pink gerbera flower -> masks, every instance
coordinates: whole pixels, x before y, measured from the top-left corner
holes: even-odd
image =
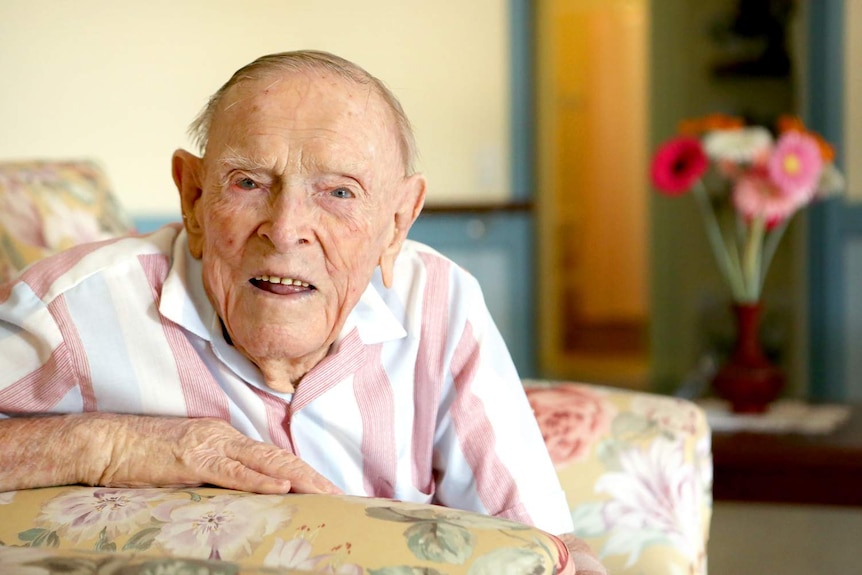
[[[688,191],[697,180],[701,177],[708,167],[708,160],[700,142],[697,138],[683,137],[671,140],[660,147],[653,160],[651,173],[654,186],[661,191],[670,196],[680,195]]]
[[[815,139],[801,132],[791,131],[783,134],[779,139],[767,165],[769,177],[780,190],[782,194],[796,198],[799,206],[806,203],[813,197],[823,167],[823,163],[818,145]]]
[[[764,170],[753,170],[739,178],[733,189],[732,199],[737,211],[746,218],[763,217],[768,224],[774,224],[787,218],[805,203],[799,194],[787,194],[773,182]]]

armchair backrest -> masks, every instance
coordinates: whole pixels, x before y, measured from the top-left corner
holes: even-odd
[[[5,282],[31,263],[76,244],[108,238],[134,231],[130,220],[122,211],[101,168],[91,160],[74,161],[38,161],[0,162],[0,283]]]

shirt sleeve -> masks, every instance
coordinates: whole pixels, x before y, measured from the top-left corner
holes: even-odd
[[[41,300],[24,280],[0,286],[0,390],[0,416],[54,412],[62,402],[80,404],[77,382],[73,361],[63,339],[61,329],[51,309],[64,306],[62,297],[48,305]]]
[[[452,347],[448,366],[451,383],[442,399],[435,446],[436,501],[446,506],[476,511],[533,525],[554,534],[569,533],[573,528],[567,502],[516,369],[503,339],[488,311],[478,285],[472,277],[468,276],[454,291],[450,309]]]

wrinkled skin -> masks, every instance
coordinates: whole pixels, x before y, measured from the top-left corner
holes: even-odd
[[[80,483],[103,486],[122,487],[215,485],[228,488],[263,493],[285,493],[292,491],[307,493],[339,493],[338,488],[294,455],[273,445],[250,439],[223,420],[141,416],[92,412],[60,416],[15,418],[0,421],[0,462],[11,465],[0,465],[0,491]]]
[[[312,71],[267,76],[242,82],[227,92],[222,109],[214,119],[203,160],[181,150],[174,155],[174,177],[179,189],[192,254],[203,261],[205,290],[236,347],[260,368],[268,385],[277,391],[289,391],[326,354],[379,264],[386,282],[391,282],[393,262],[424,200],[425,182],[421,175],[406,176],[391,111],[372,89],[326,72]],[[302,285],[287,285],[255,280],[263,275],[298,280]]]

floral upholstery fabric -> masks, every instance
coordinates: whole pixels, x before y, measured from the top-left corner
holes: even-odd
[[[204,575],[307,575],[308,571],[260,567],[252,567],[219,560],[202,560],[143,556],[130,553],[116,554],[82,550],[62,550],[34,547],[0,547],[0,568],[4,574],[13,575]]]
[[[8,279],[28,264],[63,249],[79,243],[107,238],[132,231],[132,225],[117,204],[102,170],[92,161],[33,161],[29,162],[0,162],[0,283]]]
[[[567,497],[577,535],[588,542],[610,573],[640,575],[706,574],[706,550],[712,506],[712,477],[711,436],[702,410],[689,401],[657,395],[575,383],[525,381],[527,393]]]
[[[347,575],[456,574],[485,575],[543,573],[574,573],[566,547],[555,537],[519,523],[441,507],[348,496],[300,495],[258,495],[213,488],[187,489],[110,489],[78,486],[27,490],[0,494],[0,556],[0,573],[15,573],[15,566],[33,575],[55,572],[96,573],[145,573],[330,573]]]

